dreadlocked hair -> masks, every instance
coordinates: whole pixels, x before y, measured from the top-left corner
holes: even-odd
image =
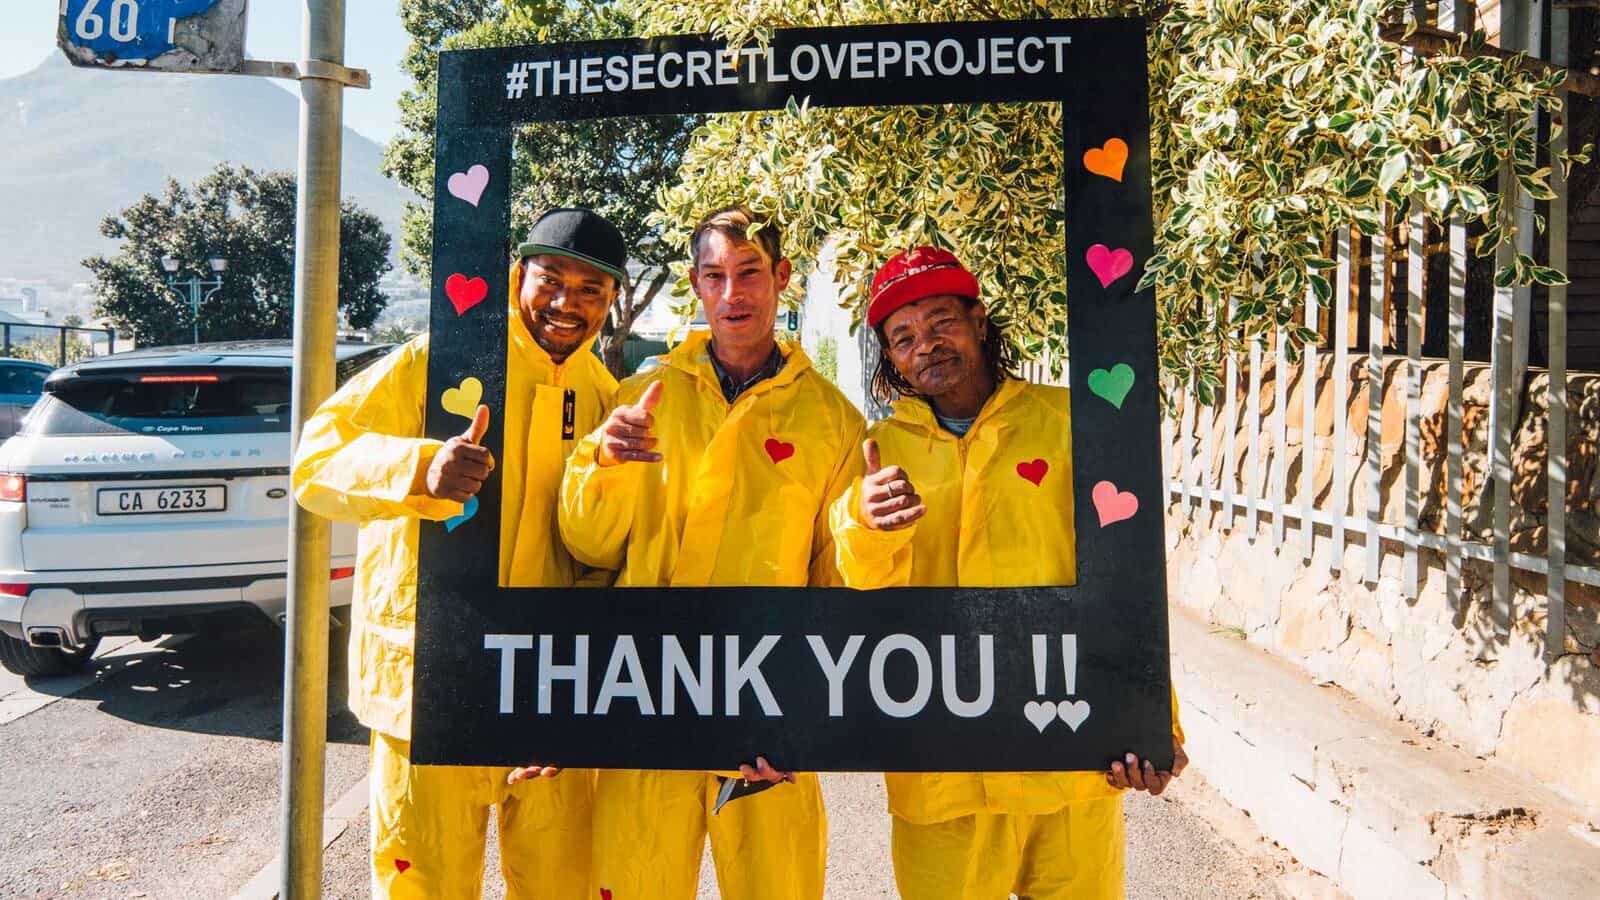
[[[874,328],[878,340],[878,358],[871,382],[872,394],[882,403],[889,404],[901,397],[922,397],[895,368],[886,351],[887,342],[881,324]],[[1015,348],[1004,338],[1003,330],[991,319],[982,343],[986,369],[996,385],[1007,379],[1019,379],[1019,362]],[[977,301],[970,298],[961,298],[969,310]]]

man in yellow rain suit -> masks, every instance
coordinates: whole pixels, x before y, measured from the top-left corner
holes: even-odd
[[[986,587],[1073,584],[1076,576],[1068,391],[1019,380],[999,328],[987,319],[975,277],[948,251],[923,246],[895,256],[874,277],[867,319],[884,349],[874,376],[874,391],[886,400],[897,397],[892,416],[875,424],[864,447],[867,472],[831,509],[841,575],[851,587],[940,586]],[[1130,754],[1109,773],[893,773],[885,775],[892,826],[892,856],[900,895],[907,900],[997,900],[1012,893],[1029,900],[1122,898],[1124,838],[1120,788],[1133,787],[1159,793],[1186,762],[1174,706],[1174,732],[1178,755],[1173,772],[1157,772]]]
[[[691,234],[691,281],[711,329],[691,334],[652,371],[625,380],[618,393],[622,406],[573,452],[562,489],[560,528],[575,559],[592,566],[618,570],[617,586],[838,585],[827,507],[860,472],[861,415],[837,389],[814,370],[798,345],[773,339],[779,297],[792,275],[774,223],[763,223],[745,207],[728,207],[710,214]],[[819,900],[823,893],[827,825],[816,775],[783,775],[759,758],[746,777],[788,782],[735,801],[711,816],[719,781],[714,772],[602,770],[598,775],[594,813],[594,889],[586,896],[618,900],[692,900],[708,831],[722,895],[732,900]]]
[[[419,527],[459,516],[497,464],[479,443],[491,412],[482,405],[462,436],[442,442],[422,437],[429,339],[424,335],[399,348],[343,386],[305,425],[294,463],[293,486],[301,506],[326,518],[359,522],[358,568],[350,640],[349,708],[372,731],[370,815],[373,894],[376,898],[480,898],[489,809],[497,810],[501,866],[510,898],[565,900],[585,896],[589,873],[591,771],[508,784],[508,768],[410,765],[409,754]],[[616,382],[589,349],[623,281],[626,252],[623,236],[609,221],[586,209],[555,209],[532,227],[511,269],[504,423],[499,581],[504,586],[572,587],[584,573],[559,540],[556,518],[557,494],[565,460],[577,438],[597,426],[614,402]]]

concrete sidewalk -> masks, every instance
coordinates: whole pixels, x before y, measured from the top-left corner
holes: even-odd
[[[1530,779],[1496,763],[1475,757],[1386,717],[1336,687],[1320,687],[1302,670],[1174,606],[1171,612],[1173,673],[1191,760],[1228,803],[1249,813],[1263,834],[1355,897],[1436,900],[1447,898],[1594,898],[1600,880],[1600,820]]]

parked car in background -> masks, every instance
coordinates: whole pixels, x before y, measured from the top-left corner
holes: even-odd
[[[0,440],[10,437],[19,429],[22,419],[38,400],[46,379],[54,369],[49,365],[29,360],[0,358]]]
[[[103,636],[153,636],[236,627],[244,620],[281,622],[287,595],[288,516],[290,509],[291,346],[288,340],[143,349],[79,362],[58,370],[45,381],[42,397],[15,437],[0,447],[0,666],[30,676],[65,673],[86,664]],[[349,605],[356,543],[355,528],[335,525],[330,576],[334,607]],[[340,383],[389,352],[387,346],[340,344],[336,368]]]

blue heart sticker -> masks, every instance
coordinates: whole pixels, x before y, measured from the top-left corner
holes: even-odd
[[[460,515],[448,518],[444,523],[447,532],[453,532],[458,527],[474,517],[479,509],[479,499],[473,496],[464,504],[463,511]]]

